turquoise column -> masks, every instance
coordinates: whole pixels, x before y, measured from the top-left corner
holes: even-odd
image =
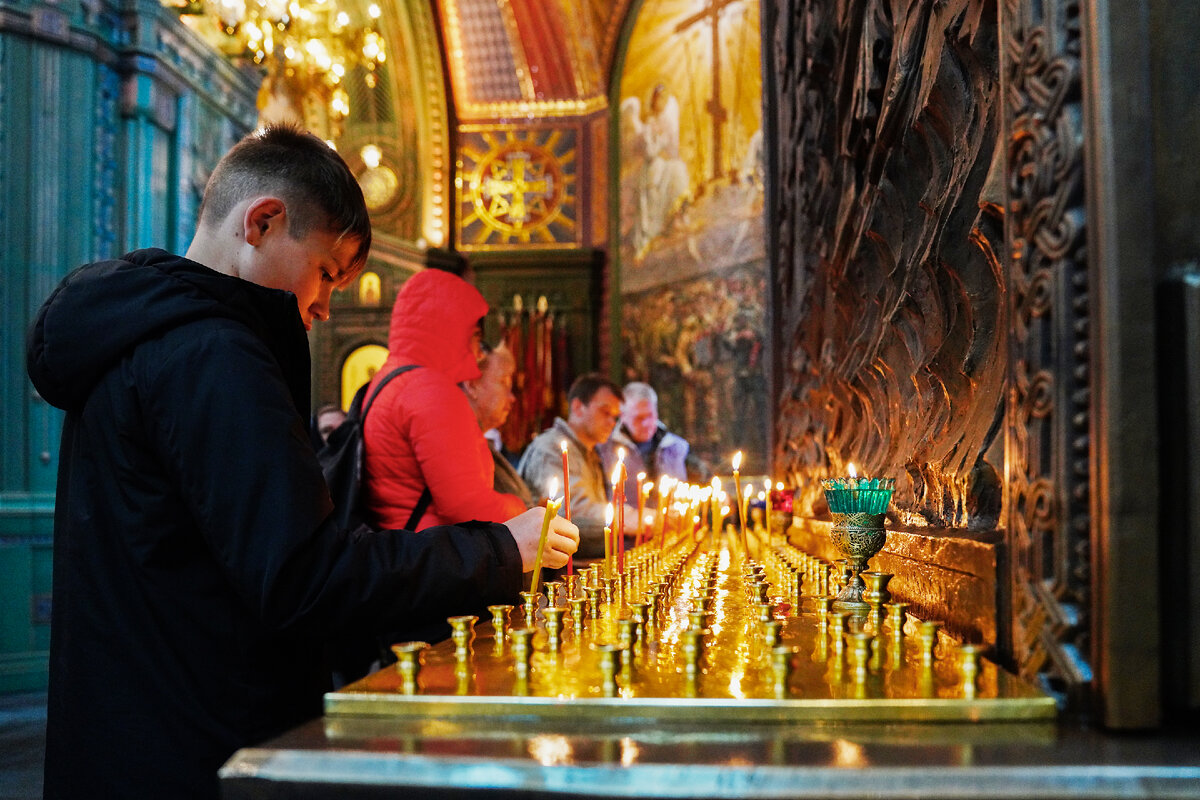
[[[153,0],[108,3],[97,0],[62,5],[24,0],[0,0],[0,195],[0,408],[0,679],[0,693],[35,689],[45,685],[49,644],[54,501],[62,414],[37,397],[25,373],[24,346],[27,326],[43,300],[66,273],[80,264],[146,246],[185,249],[206,176],[220,154],[255,124],[257,80],[233,68]]]

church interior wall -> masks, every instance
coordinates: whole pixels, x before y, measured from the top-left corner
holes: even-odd
[[[186,247],[207,173],[216,158],[254,124],[256,84],[180,26],[172,13],[157,6],[137,10],[101,2],[70,6],[37,2],[2,2],[0,10],[0,180],[6,198],[0,206],[0,271],[3,275],[4,346],[0,359],[0,400],[3,404],[3,466],[0,482],[0,692],[44,687],[49,634],[52,522],[61,413],[45,404],[29,387],[24,364],[24,334],[37,307],[70,268],[141,246]]]
[[[543,92],[579,91],[577,97],[539,97],[533,81],[497,80],[475,95],[445,59],[441,25],[460,4],[441,0],[392,30],[413,86],[392,74],[388,108],[373,108],[361,93],[353,151],[390,126],[404,129],[388,141],[420,151],[418,162],[395,160],[400,175],[430,163],[444,170],[410,198],[384,197],[375,294],[345,296],[329,330],[314,336],[314,401],[338,399],[341,361],[361,345],[385,342],[388,311],[399,285],[440,246],[463,251],[495,310],[488,332],[500,337],[500,309],[544,295],[566,324],[569,372],[598,367],[622,379],[646,376],[663,387],[664,411],[717,460],[729,457],[734,429],[761,418],[760,465],[798,490],[796,541],[829,550],[817,480],[849,464],[899,480],[890,543],[879,558],[897,590],[1002,661],[1044,684],[1071,708],[1121,728],[1154,725],[1172,708],[1200,709],[1199,534],[1196,509],[1197,281],[1195,88],[1187,58],[1196,7],[1136,0],[736,1],[761,13],[761,29],[718,46],[730,71],[752,64],[766,100],[726,138],[722,162],[702,106],[746,107],[745,79],[715,90],[709,78],[664,87],[686,111],[679,144],[688,190],[669,197],[670,223],[639,239],[627,224],[645,178],[631,174],[635,144],[622,139],[622,100],[637,97],[642,126],[654,101],[656,55],[684,50],[679,4],[661,0],[586,3],[586,31],[556,50],[552,39],[538,39],[538,58],[568,66],[578,81],[546,81]],[[47,648],[50,530],[59,416],[27,391],[20,342],[34,304],[74,265],[138,245],[184,247],[209,166],[254,121],[257,86],[160,9],[0,0],[0,229],[6,340],[0,359],[4,446],[0,510],[0,691],[37,684]],[[467,141],[471,163],[542,147],[571,203],[542,206],[543,234],[511,234],[512,217],[472,233],[471,169],[455,169]],[[704,362],[702,340],[746,325],[757,362],[753,374],[737,374],[750,355],[728,346],[725,360],[689,383],[679,365]],[[674,34],[643,50],[635,27],[642,16]],[[516,27],[553,7],[521,1]],[[726,405],[740,377],[748,406]],[[1156,371],[1155,338],[1173,371]],[[657,167],[669,195],[673,166]],[[724,217],[713,204],[737,196]]]

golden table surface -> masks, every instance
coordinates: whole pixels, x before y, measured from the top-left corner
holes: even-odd
[[[492,623],[479,623],[461,637],[422,651],[419,675],[406,681],[397,664],[327,696],[325,716],[260,747],[241,750],[221,770],[223,795],[229,798],[304,797],[837,797],[1025,798],[1030,797],[1200,797],[1200,736],[1118,740],[1058,722],[1053,699],[983,658],[973,678],[963,675],[961,651],[954,642],[915,635],[916,620],[899,627],[877,617],[850,626],[875,635],[854,637],[794,584],[782,559],[756,572],[726,546],[680,554],[662,567],[649,563],[609,602],[550,637],[543,609],[534,613],[526,674],[512,635],[498,636]],[[630,605],[665,571],[673,574],[655,613]],[[630,615],[654,619],[628,641]],[[764,634],[764,620],[778,621],[776,637]],[[681,645],[688,640],[705,644],[700,654]],[[631,563],[656,558],[634,552]],[[530,620],[517,608],[514,625]]]
[[[512,635],[497,636],[492,622],[474,624],[458,646],[449,640],[422,652],[419,679],[407,692],[399,669],[383,669],[326,697],[327,716],[510,717],[604,721],[617,717],[633,720],[776,724],[805,721],[934,722],[976,722],[986,720],[1052,720],[1056,713],[1054,698],[978,656],[974,678],[964,678],[960,646],[948,638],[930,639],[917,635],[920,621],[854,618],[818,611],[818,597],[792,590],[782,562],[755,570],[727,544],[676,553],[664,567],[651,550],[633,554],[660,565],[628,578],[612,600],[566,621],[552,638],[545,598],[534,616],[527,677],[522,678]],[[655,613],[630,601],[644,596],[649,575],[670,574],[670,587],[661,587]],[[513,610],[514,624],[529,623],[524,609]],[[688,655],[689,630],[702,651]],[[856,654],[854,630],[866,630]],[[776,629],[768,639],[764,624],[769,618]],[[611,647],[606,678],[603,651]],[[634,617],[647,621],[639,627],[629,624]]]
[[[613,722],[519,719],[476,720],[381,717],[325,717],[311,722],[261,746],[240,751],[221,770],[222,795],[227,800],[260,800],[264,798],[601,798],[918,798],[980,800],[1027,798],[1200,798],[1200,735],[1109,736],[1063,723],[805,723],[777,725]]]

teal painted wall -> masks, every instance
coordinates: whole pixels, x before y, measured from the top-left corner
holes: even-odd
[[[0,693],[44,687],[48,654],[53,535],[52,520],[62,414],[39,399],[26,378],[24,362],[25,331],[37,308],[62,277],[78,265],[149,245],[180,251],[188,245],[205,179],[221,154],[255,124],[258,76],[235,70],[153,0],[127,0],[116,5],[94,0],[71,4],[0,0],[0,253],[0,549]]]

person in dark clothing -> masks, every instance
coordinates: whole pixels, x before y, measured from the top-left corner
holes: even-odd
[[[534,509],[503,524],[470,523],[411,533],[337,530],[331,519],[332,504],[308,435],[310,364],[305,329],[328,317],[330,293],[361,270],[371,243],[370,225],[361,192],[341,158],[317,137],[283,126],[247,136],[219,162],[206,188],[198,229],[185,258],[154,248],[81,267],[65,277],[40,310],[30,331],[26,368],[43,399],[65,410],[56,505],[45,797],[218,797],[218,768],[236,751],[319,715],[328,680],[321,645],[334,634],[371,635],[409,623],[465,613],[514,598],[537,550],[543,512]],[[559,518],[551,530],[544,563],[560,567],[577,545],[577,530]]]
[[[346,413],[338,404],[327,404],[320,407],[314,414],[314,429],[322,445],[327,441],[331,433],[339,427],[346,419]]]

